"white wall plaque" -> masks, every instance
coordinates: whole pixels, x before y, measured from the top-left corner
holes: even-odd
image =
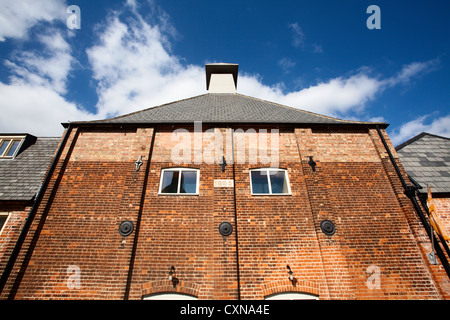
[[[214,180],[214,187],[233,187],[234,185],[233,180],[216,180],[218,179]]]

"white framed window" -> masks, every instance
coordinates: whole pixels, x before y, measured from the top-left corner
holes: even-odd
[[[265,300],[319,300],[319,297],[315,295],[305,293],[291,292],[282,292],[284,293],[279,293],[268,296],[265,297]]]
[[[5,227],[10,215],[8,212],[0,212],[0,235],[3,231],[4,227]]]
[[[278,168],[261,168],[257,169],[251,169],[249,173],[250,173],[250,177],[251,195],[290,195],[290,189],[288,177],[287,170]]]
[[[188,168],[171,168],[169,169],[162,169],[159,190],[159,194],[170,195],[198,195],[199,191],[199,174],[200,170],[196,169]]]
[[[144,295],[143,300],[198,300],[198,298],[194,296],[185,294],[175,293],[158,293],[160,294],[156,294],[145,296]]]
[[[0,159],[13,159],[16,155],[23,141],[24,137],[16,137],[0,136]]]

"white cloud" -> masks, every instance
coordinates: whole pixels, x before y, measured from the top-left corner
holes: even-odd
[[[16,52],[12,61],[6,59],[5,63],[11,70],[12,74],[10,77],[11,83],[28,83],[47,87],[51,88],[57,92],[62,94],[66,93],[67,77],[75,60],[71,54],[71,49],[69,45],[65,40],[59,31],[51,30],[49,33],[38,36],[38,40],[43,46],[43,50],[37,50]]]
[[[376,77],[372,76],[369,68],[361,67],[357,73],[346,77],[337,77],[316,84],[298,91],[284,92],[282,83],[271,87],[263,84],[260,78],[256,76],[247,75],[243,77],[241,76],[238,90],[244,94],[268,100],[282,104],[330,116],[344,117],[349,120],[356,113],[363,111],[367,102],[375,99],[377,95],[388,89],[400,84],[405,84],[426,72],[429,72],[438,65],[437,59],[424,62],[416,62],[403,66],[399,72],[391,77],[387,78]]]
[[[94,73],[94,77],[98,82],[98,91],[99,101],[97,105],[98,113],[103,116],[108,116],[127,113],[152,106],[196,95],[205,93],[204,74],[204,67],[191,66],[183,67],[176,56],[172,55],[166,46],[167,39],[160,29],[158,25],[151,26],[136,12],[131,23],[125,24],[119,18],[119,13],[110,17],[99,35],[98,45],[88,49],[87,53]]]
[[[139,8],[139,3],[135,0],[126,0],[126,5],[130,7],[133,10],[137,10],[138,6]]]
[[[401,71],[396,75],[386,80],[386,84],[390,86],[394,86],[400,84],[408,84],[411,80],[420,76],[436,70],[440,63],[439,59],[434,59],[429,61],[421,62],[414,62],[403,66]]]
[[[10,59],[3,62],[10,70],[9,83],[0,83],[0,108],[5,116],[0,117],[0,127],[3,132],[26,132],[40,136],[60,136],[63,130],[62,122],[93,119],[94,115],[64,98],[66,92],[70,73],[76,60],[73,58],[70,46],[65,39],[61,30],[50,26],[46,26],[41,29],[40,35],[36,38],[36,43],[41,47],[27,51],[13,51]]]
[[[323,53],[324,51],[322,46],[317,44],[312,44],[314,54],[315,53]]]
[[[307,43],[305,39],[306,39],[305,33],[304,32],[297,22],[288,25],[288,27],[292,32],[292,39],[291,43],[293,47],[299,48],[303,50],[307,50],[313,53],[323,53],[324,51],[322,46],[316,43]]]
[[[294,47],[303,47],[304,45],[304,40],[305,36],[303,31],[297,22],[295,23],[289,24],[288,28],[292,29],[293,33],[292,44]]]
[[[435,118],[430,122],[427,123],[427,120],[432,117],[432,114],[426,114],[428,115],[421,116],[413,120],[403,124],[400,128],[395,130],[389,135],[392,142],[395,146],[406,141],[411,138],[422,132],[425,132],[442,136],[450,138],[450,114],[445,116]]]
[[[373,99],[378,92],[382,89],[382,83],[378,80],[370,77],[362,73],[360,73],[346,78],[342,77],[335,78],[326,82],[322,82],[304,89],[297,91],[285,93],[282,90],[282,86],[269,87],[262,84],[257,77],[240,77],[240,91],[244,94],[290,106],[326,115],[332,115],[348,113],[348,112],[362,109],[367,101]]]
[[[167,14],[151,2],[152,22],[143,18],[139,12],[147,12],[138,1],[128,0],[122,11],[113,12],[102,20],[94,31],[95,45],[86,50],[97,89],[98,100],[96,112],[90,113],[64,97],[67,90],[70,75],[76,61],[62,31],[50,28],[37,39],[45,49],[41,54],[35,51],[23,52],[6,62],[11,71],[10,84],[0,83],[0,108],[8,114],[8,118],[2,118],[0,124],[4,130],[21,131],[28,130],[40,135],[57,134],[61,132],[60,122],[106,118],[206,93],[204,66],[190,65],[183,65],[179,57],[171,52],[170,42],[177,34]],[[240,73],[238,84],[238,92],[247,95],[323,114],[345,118],[354,118],[357,113],[365,110],[365,105],[384,90],[399,84],[406,84],[415,77],[429,71],[436,66],[436,62],[415,62],[405,66],[395,75],[390,78],[373,77],[367,68],[362,68],[350,75],[329,79],[300,90],[287,92],[283,83],[268,85],[264,84],[260,75]],[[298,24],[292,24],[296,43],[301,46],[304,36]],[[281,59],[278,64],[283,68],[291,68],[295,62],[288,59]],[[55,0],[54,5],[62,3]]]
[[[327,82],[323,82],[296,92],[288,93],[280,98],[280,102],[284,104],[327,115],[334,115],[337,113],[346,113],[352,110],[357,110],[363,108],[366,102],[373,99],[381,88],[380,81],[365,74],[361,73],[345,78],[340,77],[332,79]]]
[[[66,14],[66,10],[67,6],[64,0],[46,0],[44,1],[28,0],[13,1],[9,0],[0,0],[0,41],[4,41],[8,38],[22,38],[26,36],[29,29],[37,23],[41,21],[51,22],[56,20],[65,21],[67,17]]]
[[[384,117],[380,116],[376,116],[374,117],[370,117],[366,120],[369,122],[387,122],[387,121]]]
[[[296,63],[290,59],[286,57],[284,57],[278,61],[278,65],[280,66],[283,71],[283,72],[288,73],[292,67],[293,68],[296,64]]]
[[[73,103],[67,101],[52,89],[47,87],[24,83],[20,84],[6,84],[0,83],[0,95],[2,98],[0,104],[0,108],[7,117],[0,117],[0,128],[2,128],[2,132],[21,132],[25,131],[38,136],[58,136],[62,134],[63,130],[61,123],[75,120],[90,120],[94,116],[84,111],[78,106]]]

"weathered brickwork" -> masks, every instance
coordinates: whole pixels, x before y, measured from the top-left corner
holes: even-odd
[[[426,235],[409,200],[403,193],[401,185],[376,130],[349,128],[323,128],[261,127],[241,127],[242,131],[231,138],[231,128],[203,127],[199,133],[194,126],[177,127],[168,126],[152,128],[87,128],[73,129],[52,177],[51,181],[1,298],[30,299],[139,299],[154,294],[168,292],[188,294],[203,299],[262,299],[273,294],[287,292],[302,292],[324,299],[447,299],[443,268],[430,265],[426,258]],[[291,193],[282,195],[251,195],[249,170],[275,165],[287,171]],[[166,195],[158,193],[162,168],[183,167],[199,169],[199,193],[194,195]],[[134,231],[127,237],[119,235],[118,228],[122,221],[133,221]],[[331,220],[336,227],[335,235],[323,234],[320,225],[323,220]],[[228,236],[222,236],[218,229],[221,222],[230,222],[234,231]],[[217,179],[233,181],[234,187],[213,185]],[[168,280],[171,265],[175,268],[176,283]],[[227,163],[224,172],[218,163],[223,154]],[[287,264],[293,270],[294,281],[288,280]],[[135,162],[140,155],[144,162],[137,172]],[[79,270],[79,283],[73,282],[75,271]],[[311,155],[316,163],[314,171],[309,162]],[[263,129],[273,133],[266,141]],[[196,151],[202,154],[201,162]]]
[[[439,198],[435,196],[433,199],[433,202],[435,206],[437,215],[438,215],[443,226],[448,235],[450,235],[450,198]],[[438,283],[439,283],[442,290],[443,294],[447,300],[450,299],[450,279],[445,273],[441,264],[437,266],[433,266],[432,271],[433,271],[433,275]],[[431,245],[429,241],[423,241],[423,248],[427,253],[431,252]],[[446,253],[447,259],[450,260],[450,256]],[[450,246],[450,241],[447,241],[447,246]]]
[[[448,235],[450,235],[450,198],[441,198],[433,197],[433,202],[436,208],[436,211]]]
[[[431,242],[416,210],[411,205],[411,201],[405,194],[400,180],[390,160],[386,150],[381,142],[375,129],[371,129],[369,133],[379,154],[391,185],[397,197],[399,203],[402,208],[411,230],[411,233],[417,242],[425,264],[431,274],[432,278],[437,285],[437,289],[443,299],[450,299],[450,280],[441,263],[434,265],[430,264],[427,256],[432,250]],[[398,156],[385,131],[383,129],[382,133],[385,138],[391,152],[407,185],[413,185],[411,181],[407,178],[407,174],[400,161]],[[425,213],[426,209],[422,207],[422,211]],[[416,197],[417,201],[420,202],[417,196]]]
[[[4,226],[3,230],[0,234],[0,272],[4,269],[10,255],[19,236],[20,231],[22,228],[25,220],[31,207],[26,205],[22,203],[4,203],[0,205],[0,212],[5,213],[9,215],[7,222]]]

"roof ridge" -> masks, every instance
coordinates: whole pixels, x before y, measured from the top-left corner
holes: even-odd
[[[447,140],[450,140],[450,138],[433,134],[426,132],[422,132],[417,135],[413,137],[402,143],[396,147],[395,146],[396,151],[398,151],[412,143],[420,139],[426,135],[430,136]]]
[[[428,135],[433,137],[440,138],[448,140],[450,140],[450,138],[448,137],[441,136],[439,135],[433,134],[426,132],[422,132],[425,134],[423,135]]]

